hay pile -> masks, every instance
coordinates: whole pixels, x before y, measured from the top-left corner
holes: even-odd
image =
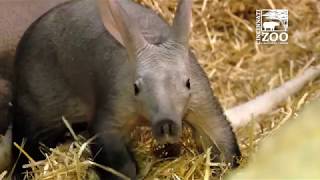
[[[260,94],[273,88],[291,78],[311,65],[320,64],[320,2],[315,0],[194,0],[193,9],[193,29],[191,34],[190,43],[199,61],[206,71],[216,95],[220,100],[224,108],[228,108],[249,100]],[[150,137],[150,133],[144,128],[133,135],[135,140],[134,150],[141,167],[140,177],[146,179],[209,179],[221,177],[212,177],[212,170],[209,166],[218,166],[221,176],[225,173],[226,169],[220,168],[221,164],[213,164],[209,162],[209,151],[202,154],[197,153],[192,144],[192,140],[186,136],[183,142],[182,155],[177,158],[166,160],[154,156],[154,142]],[[292,97],[271,113],[263,118],[260,124],[252,124],[236,131],[244,158],[242,164],[246,163],[247,157],[254,153],[260,140],[275,130],[289,118],[296,115],[300,108],[309,101],[320,97],[320,79],[309,84],[296,96]],[[92,176],[92,171],[87,171],[93,163],[85,156],[79,158],[81,144],[74,143],[63,147],[56,148],[46,161],[36,162],[37,166],[29,177],[33,179],[43,178],[49,174],[51,178],[45,179],[71,179],[88,176]],[[269,9],[271,8],[285,8],[289,10],[289,45],[255,45],[255,9]],[[169,21],[173,18],[176,2],[172,0],[138,0],[144,4],[154,9]]]

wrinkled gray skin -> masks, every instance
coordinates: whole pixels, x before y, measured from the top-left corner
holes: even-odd
[[[34,21],[42,15],[48,10],[61,3],[65,2],[67,0],[0,0],[0,173],[11,166],[11,140],[12,142],[11,133],[11,128],[8,129],[10,122],[9,114],[8,113],[9,107],[9,103],[12,97],[12,89],[13,71],[14,57],[18,43],[23,34],[31,24]]]
[[[16,51],[16,47],[19,41],[23,34],[31,24],[34,21],[50,9],[59,4],[68,1],[66,0],[0,0],[0,134],[4,134],[8,128],[9,122],[7,116],[8,108],[8,104],[11,99],[12,93],[11,94],[13,73],[14,56]]]
[[[240,152],[232,129],[224,114],[218,101],[213,95],[206,75],[188,48],[187,42],[191,16],[191,1],[181,1],[172,29],[152,11],[128,0],[106,2],[102,0],[99,5],[93,0],[79,0],[64,5],[54,9],[32,25],[24,36],[18,48],[15,68],[17,75],[16,94],[14,103],[15,109],[15,117],[13,127],[13,135],[14,141],[20,142],[23,136],[27,138],[26,151],[36,159],[41,158],[38,148],[38,141],[50,146],[55,146],[58,140],[62,138],[66,129],[60,118],[64,116],[73,124],[84,122],[88,122],[91,135],[99,134],[92,146],[93,154],[97,154],[95,161],[115,169],[131,178],[136,180],[137,167],[129,148],[129,135],[132,129],[138,125],[147,124],[151,126],[154,137],[161,143],[172,143],[177,141],[181,135],[182,120],[188,123],[194,130],[197,141],[200,145],[202,140],[214,146],[215,153],[221,152],[221,158],[231,163],[233,167],[237,166],[234,156],[240,158]],[[112,25],[119,32],[121,40],[110,34],[110,25],[103,16],[111,13],[116,23]],[[101,179],[117,179],[116,176],[100,171]],[[24,161],[20,160],[18,168]]]

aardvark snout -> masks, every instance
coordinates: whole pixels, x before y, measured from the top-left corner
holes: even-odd
[[[153,126],[152,129],[154,137],[155,137],[160,144],[172,143],[176,143],[180,137],[181,135],[181,125],[176,122],[176,121],[169,119],[160,119],[162,120],[158,120]]]

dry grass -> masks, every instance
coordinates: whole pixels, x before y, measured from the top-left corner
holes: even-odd
[[[191,45],[201,64],[207,73],[215,93],[221,101],[223,107],[228,108],[249,100],[260,94],[273,88],[288,80],[311,65],[320,64],[320,2],[315,0],[194,0],[193,11],[193,29],[190,40]],[[141,167],[141,178],[148,179],[206,179],[221,178],[221,176],[212,177],[212,166],[221,166],[221,164],[213,164],[208,161],[210,155],[208,151],[202,154],[197,153],[190,138],[186,135],[183,141],[182,155],[173,159],[162,159],[154,156],[154,142],[150,137],[148,130],[140,129],[134,136],[134,150]],[[320,79],[310,83],[299,93],[285,102],[271,113],[265,116],[259,124],[251,124],[237,131],[237,135],[244,158],[242,165],[246,163],[247,157],[254,153],[257,145],[261,139],[277,129],[291,117],[296,115],[300,108],[307,102],[320,96]],[[29,175],[30,179],[83,179],[93,175],[87,171],[92,164],[87,155],[79,155],[81,144],[71,142],[71,145],[65,145],[52,150],[52,155],[48,156],[47,160],[38,162],[34,166],[34,171]],[[289,12],[289,45],[255,45],[255,10],[274,8],[287,8]],[[144,4],[154,9],[168,20],[172,19],[176,1],[162,0],[138,0]],[[225,171],[224,167],[218,171]]]

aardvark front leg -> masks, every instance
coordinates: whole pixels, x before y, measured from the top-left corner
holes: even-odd
[[[137,171],[136,162],[130,151],[128,147],[127,141],[130,137],[125,137],[124,133],[117,127],[115,126],[114,122],[117,122],[113,118],[107,115],[102,117],[98,115],[98,118],[90,129],[92,135],[98,135],[91,146],[92,152],[95,157],[94,161],[107,167],[109,167],[119,172],[133,180],[136,179],[136,175]],[[107,173],[106,171],[99,169],[99,175],[101,179],[120,180],[124,179],[111,173]]]
[[[197,80],[193,81],[192,86],[193,90],[191,96],[188,106],[188,111],[185,119],[192,127],[194,131],[194,135],[198,145],[204,143],[208,146],[212,146],[212,149],[215,156],[220,155],[217,159],[226,161],[227,163],[231,163],[231,167],[235,167],[238,166],[237,159],[239,159],[241,155],[234,132],[229,122],[223,112],[223,110],[218,100],[214,96],[208,82],[204,79]]]

